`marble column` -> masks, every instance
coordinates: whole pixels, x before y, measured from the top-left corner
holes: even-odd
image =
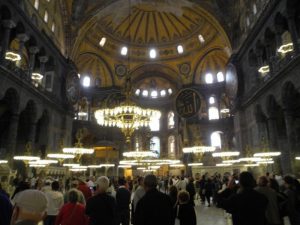
[[[35,57],[38,52],[39,52],[39,48],[35,46],[33,46],[29,48],[29,54],[30,52],[29,61],[28,76],[28,80],[31,80],[31,76],[34,68],[35,66],[35,62],[36,58],[35,60],[36,57]]]
[[[30,123],[28,134],[28,142],[31,142],[33,154],[36,153],[35,150],[35,145],[36,129],[36,125],[37,125],[36,121],[34,121]]]
[[[290,111],[286,109],[284,111],[284,117],[286,128],[287,142],[288,142],[285,148],[283,149],[282,150],[282,155],[281,160],[282,158],[282,163],[283,173],[292,173],[293,171],[292,172],[293,162],[292,164],[293,159],[292,155],[293,147],[295,144],[293,136],[294,135],[293,132],[294,127],[293,126],[294,121],[295,121],[291,111]]]
[[[256,52],[257,60],[258,64],[258,68],[259,67],[263,66],[263,59],[262,58],[263,54],[263,50],[261,48],[257,48],[255,52]]]
[[[277,131],[276,118],[270,117],[270,119],[269,117],[267,121],[268,129],[268,134],[270,147],[272,151],[278,149],[278,145],[277,141],[278,135]]]
[[[16,25],[14,21],[10,20],[5,20],[1,22],[4,28],[3,37],[1,45],[2,49],[0,56],[0,62],[3,62],[5,58],[5,55],[9,47],[9,43],[11,31]]]
[[[29,36],[27,34],[23,33],[22,34],[18,34],[17,37],[19,41],[19,46],[18,53],[21,57],[21,60],[18,61],[16,65],[19,67],[21,66],[22,57],[23,53],[24,45],[25,47],[25,41],[26,43],[29,39]]]
[[[291,37],[293,42],[294,47],[294,51],[298,53],[299,51],[298,37],[296,24],[294,18],[294,16],[289,16],[288,18],[288,22],[289,32],[291,33]]]
[[[10,156],[14,156],[15,155],[17,139],[18,128],[19,118],[19,114],[12,114],[10,121],[10,123],[8,129],[7,151],[8,150]]]
[[[48,61],[49,57],[48,59],[48,56],[41,56],[40,58],[39,56],[40,66],[40,72],[44,77],[45,73],[45,66]]]

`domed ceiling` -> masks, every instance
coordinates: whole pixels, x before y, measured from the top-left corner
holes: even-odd
[[[100,76],[106,81],[100,86],[122,86],[124,81],[124,76],[128,73],[132,74],[141,68],[146,74],[148,69],[153,70],[152,66],[154,63],[157,70],[168,70],[168,78],[180,83],[179,85],[194,83],[196,73],[203,73],[211,68],[212,72],[218,72],[214,70],[224,68],[230,55],[231,47],[226,34],[223,29],[215,18],[197,4],[184,0],[134,0],[128,1],[120,0],[114,2],[103,8],[94,10],[91,17],[82,24],[73,47],[72,58],[75,62],[81,74],[89,74],[95,79]],[[157,58],[152,58],[149,57],[150,49],[156,50]],[[121,48],[127,46],[126,54],[122,55]],[[100,45],[100,42],[104,37],[106,40],[104,45]],[[179,44],[182,48],[182,52],[177,51]]]

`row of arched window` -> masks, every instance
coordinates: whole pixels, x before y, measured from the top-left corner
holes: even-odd
[[[211,142],[211,146],[217,147],[220,148],[222,147],[222,137],[221,139],[222,132],[218,131],[216,131],[212,133],[210,137]],[[155,136],[150,139],[150,150],[156,152],[160,155],[161,149],[160,142],[160,138],[156,136]],[[168,154],[175,154],[175,137],[176,136],[172,135],[168,137]],[[136,138],[135,143],[135,148],[137,151],[140,150],[139,142],[138,138]]]
[[[47,24],[48,24],[49,16],[47,9],[45,9],[43,17],[44,22]],[[34,8],[39,11],[40,5],[40,0],[34,0]],[[53,19],[51,26],[51,31],[54,32],[55,32],[56,26],[55,22]],[[52,0],[47,0],[45,1],[49,2]]]

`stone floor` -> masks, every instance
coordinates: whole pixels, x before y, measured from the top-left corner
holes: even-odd
[[[210,207],[205,206],[203,205],[199,205],[197,204],[195,208],[196,213],[197,217],[197,225],[230,225],[232,224],[230,219],[229,218],[227,219],[223,210],[215,207],[214,206]]]

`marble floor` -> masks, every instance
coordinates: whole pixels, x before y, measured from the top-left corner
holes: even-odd
[[[232,225],[232,223],[230,219],[228,217],[227,219],[223,210],[215,207],[213,206],[209,207],[202,205],[198,205],[198,203],[195,207],[195,209],[197,217],[197,225]]]

